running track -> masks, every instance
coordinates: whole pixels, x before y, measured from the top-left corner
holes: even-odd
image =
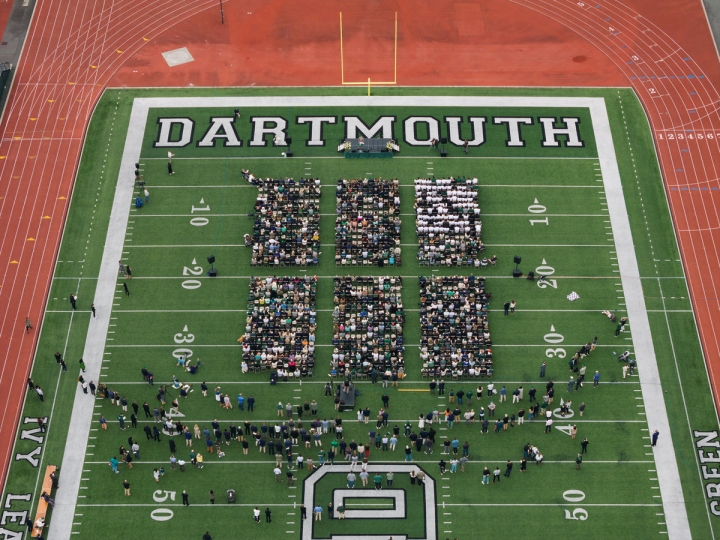
[[[340,77],[336,3],[326,0],[224,2],[226,23],[220,26],[217,0],[39,0],[0,130],[0,267],[0,305],[6,306],[0,322],[0,428],[0,479],[4,482],[17,423],[68,206],[84,134],[92,110],[103,89],[109,86],[339,85]],[[399,0],[344,7],[346,66],[346,80],[389,79],[387,63],[379,62],[369,74],[359,53],[371,39],[381,54],[383,43],[392,52],[392,16],[399,12],[399,83],[404,85],[535,86],[633,86],[642,100],[656,134],[685,129],[720,131],[719,96],[711,81],[720,82],[720,67],[699,0],[665,0],[661,14],[650,0],[604,1],[600,4],[566,0],[523,0],[444,2],[442,6]],[[720,216],[717,210],[720,182],[720,151],[718,139],[662,140],[657,147],[716,399],[720,394],[720,355],[716,327],[720,327],[719,283],[712,270],[720,266]],[[187,45],[197,62],[173,68],[166,67],[159,53]],[[23,321],[28,314],[36,327],[25,336]]]

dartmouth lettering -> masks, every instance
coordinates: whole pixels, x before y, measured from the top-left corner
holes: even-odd
[[[469,147],[480,147],[486,143],[487,125],[498,126],[494,133],[504,133],[504,143],[507,148],[545,147],[583,148],[585,143],[581,135],[581,118],[570,116],[445,116],[441,118],[433,116],[412,116],[402,119],[392,116],[380,116],[375,121],[367,123],[358,116],[299,116],[294,119],[294,125],[302,127],[303,141],[294,140],[293,144],[303,144],[308,147],[332,147],[336,140],[329,141],[324,133],[328,126],[342,126],[345,139],[370,138],[392,139],[409,147],[428,147],[436,140],[447,139],[448,144],[461,147],[467,142]],[[241,122],[234,116],[212,116],[206,121],[197,121],[187,117],[161,117],[157,119],[158,131],[153,146],[157,148],[183,148],[194,144],[198,148],[222,147],[227,148],[262,148],[272,146],[288,146],[290,121],[282,116],[251,116]],[[527,133],[527,126],[539,126],[530,137]]]

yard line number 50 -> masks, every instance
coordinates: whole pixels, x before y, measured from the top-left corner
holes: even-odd
[[[151,518],[156,521],[166,521],[171,520],[174,514],[172,510],[168,508],[156,508],[150,513]],[[165,502],[169,498],[174,502],[176,498],[176,491],[166,491],[158,490],[153,493],[153,498],[155,502]]]
[[[589,516],[587,511],[582,508],[574,508],[571,513],[570,509],[565,509],[565,518],[571,520],[578,520],[583,521],[587,520]],[[585,493],[579,490],[568,490],[563,493],[563,499],[571,503],[579,503],[585,499]]]

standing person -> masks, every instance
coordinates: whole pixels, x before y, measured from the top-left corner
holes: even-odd
[[[175,157],[175,153],[174,155],[171,151],[168,151],[168,174],[171,175],[175,174],[173,170],[172,163],[172,158]]]
[[[657,443],[659,436],[659,432],[658,430],[654,430],[652,434],[651,443],[651,444],[654,448],[657,444]]]
[[[149,198],[150,196],[149,191],[146,186],[144,189],[145,202],[148,203],[149,203]]]
[[[493,471],[493,478],[492,483],[500,483],[500,477],[501,473],[499,467],[495,467],[497,468]]]
[[[127,479],[126,478],[123,482],[123,484],[125,496],[131,496],[130,487],[130,485]]]
[[[212,538],[209,533],[209,531],[205,531],[207,532],[203,535],[202,540],[212,540]]]
[[[132,270],[130,266],[128,264],[126,267],[126,279],[132,279]]]
[[[579,453],[576,458],[576,469],[579,470],[580,470],[583,458],[582,455],[582,453]]]
[[[119,268],[119,273],[124,277],[126,276],[126,272],[124,263],[123,263],[121,259],[118,264]]]
[[[302,503],[300,508],[301,512],[301,519],[305,520],[306,519],[307,519],[307,510],[305,505],[303,504]]]
[[[514,313],[515,312],[516,302],[513,298],[510,303],[510,313]]]
[[[587,437],[583,439],[583,440],[581,443],[581,453],[587,453],[587,448],[589,444],[589,441]]]
[[[86,371],[86,367],[84,362],[82,358],[79,361],[80,368],[82,372],[84,372]]]
[[[130,296],[130,292],[128,288],[127,283],[123,283],[124,291],[126,295],[127,296],[129,297]]]
[[[119,462],[116,457],[114,457],[109,460],[109,467],[110,465],[112,470],[115,474],[119,474],[118,466]]]
[[[468,140],[464,140],[463,143],[463,150],[465,154],[468,154],[468,150],[469,144]]]
[[[44,402],[44,393],[41,387],[39,385],[35,387],[36,392],[41,402]]]
[[[545,377],[546,369],[546,363],[547,362],[543,361],[540,367],[540,378],[544,378]],[[532,398],[531,399],[532,401]]]
[[[622,368],[623,379],[625,379],[626,378],[629,367],[628,364],[624,364]]]
[[[209,499],[211,504],[215,504],[215,495],[213,490],[210,490],[209,495]]]
[[[510,306],[510,302],[506,300],[503,306],[504,310],[504,315],[508,315]]]
[[[318,505],[314,507],[314,520],[317,521],[321,521],[322,515],[322,508],[318,503]]]
[[[627,318],[623,317],[624,318],[621,318],[619,323],[617,324],[615,333],[615,337],[618,337],[621,332],[623,332],[625,324],[627,323]]]
[[[513,466],[513,464],[511,460],[508,460],[506,465],[506,469],[503,475],[509,478],[510,477]]]
[[[73,310],[76,310],[76,304],[77,296],[74,294],[70,294],[69,300],[71,304]]]
[[[30,329],[34,328],[33,327],[29,318],[30,317],[26,317],[25,322],[26,333],[28,333]]]
[[[593,377],[593,384],[594,388],[597,388],[599,384],[600,376],[599,371],[596,371]]]
[[[184,490],[183,489],[182,496],[182,504],[186,506],[189,506],[189,497],[186,491]]]
[[[271,523],[271,511],[268,506],[265,511],[266,523]]]

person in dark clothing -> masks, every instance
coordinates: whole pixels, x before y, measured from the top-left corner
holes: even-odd
[[[266,508],[265,512],[266,522],[269,523],[271,522],[271,510],[268,508]]]
[[[582,454],[587,452],[587,448],[589,444],[588,438],[585,438],[581,443]]]

